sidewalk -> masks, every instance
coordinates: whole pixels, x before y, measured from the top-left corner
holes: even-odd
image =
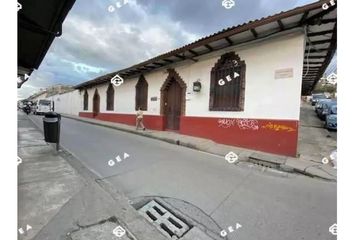
[[[299,128],[299,132],[298,151],[303,155],[307,157],[304,159],[321,163],[324,157],[328,158],[332,151],[337,149],[337,133],[332,131],[325,130],[323,127],[324,126],[324,122],[318,118],[314,110],[314,107],[309,104],[305,102],[302,102],[300,116],[301,121]]]
[[[18,155],[22,160],[18,167],[18,239],[25,240],[87,240],[91,239],[110,240],[115,239],[162,240],[166,239],[157,229],[150,224],[129,204],[129,200],[118,190],[113,188],[108,182],[99,180],[90,172],[71,154],[63,150],[56,152],[54,147],[43,141],[43,134],[25,115],[19,112],[18,117]],[[119,238],[113,235],[113,229],[120,226],[126,231],[124,236]]]
[[[62,114],[62,116],[68,118],[92,124],[111,128],[143,136],[152,138],[171,143],[218,155],[223,157],[231,151],[237,154],[239,158],[239,161],[247,161],[267,167],[272,167],[289,172],[300,173],[312,177],[316,177],[327,180],[336,181],[337,172],[330,164],[325,165],[318,161],[318,159],[312,159],[312,156],[301,154],[299,158],[286,157],[242,148],[226,145],[216,143],[211,140],[184,135],[173,132],[161,131],[156,131],[147,129],[146,131],[136,130],[134,126],[88,118],[81,117],[72,115]]]

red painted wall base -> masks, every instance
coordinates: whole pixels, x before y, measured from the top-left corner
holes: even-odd
[[[247,119],[224,119],[216,118],[194,117],[187,117],[181,117],[181,124],[180,133],[188,135],[211,139],[218,143],[267,152],[282,155],[296,157],[297,153],[298,129],[298,121],[292,120],[281,120]]]
[[[298,131],[298,121],[294,120],[278,120],[256,119],[237,119],[233,118],[229,119],[202,117],[192,117],[182,116],[180,120],[180,129],[179,133],[187,135],[210,139],[218,143],[277,154],[287,156],[296,157],[297,153]],[[135,126],[136,116],[132,114],[100,113],[94,118],[101,120],[126,124]],[[146,128],[160,131],[164,131],[164,116],[144,115],[144,123]],[[78,116],[92,118],[94,114],[86,112],[80,112]]]
[[[120,123],[136,126],[136,115],[130,114],[105,113],[100,113],[96,116],[94,118],[93,113],[85,112],[80,112],[79,115],[81,117],[93,118],[105,121]],[[149,129],[162,131],[163,129],[163,118],[162,116],[150,115],[144,115],[144,119],[143,124],[144,122],[145,127]]]

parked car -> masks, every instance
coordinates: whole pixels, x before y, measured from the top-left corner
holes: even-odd
[[[41,114],[45,114],[45,113],[53,111],[53,101],[44,99],[40,99],[42,100],[36,100],[38,101],[34,104],[36,105],[34,113],[36,115]]]
[[[332,130],[337,130],[337,114],[329,114],[331,115],[327,115],[326,118],[324,127],[327,129]]]
[[[314,106],[315,106],[315,104],[319,101],[317,100],[323,99],[327,99],[326,95],[322,93],[318,94],[312,94],[311,105]]]
[[[335,101],[331,101],[329,102],[324,102],[322,105],[322,109],[320,110],[318,115],[321,120],[325,120],[327,115],[336,114],[337,114],[337,102]]]
[[[315,111],[317,115],[318,115],[321,110],[322,110],[323,104],[323,103],[332,101],[334,100],[328,99],[319,99],[315,105]]]

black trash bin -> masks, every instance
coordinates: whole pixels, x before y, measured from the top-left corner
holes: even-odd
[[[49,113],[45,113],[43,120],[43,125],[45,141],[51,143],[55,143],[59,144],[60,134],[60,129],[61,115],[57,113],[53,112],[47,112]]]

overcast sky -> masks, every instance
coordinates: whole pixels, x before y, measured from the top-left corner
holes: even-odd
[[[63,25],[63,33],[61,37],[55,39],[38,70],[34,71],[30,78],[18,92],[18,98],[25,98],[43,88],[60,83],[64,84],[73,85],[90,80],[103,74],[124,68],[186,44],[225,28],[236,25],[258,18],[284,11],[313,2],[315,0],[236,0],[236,5],[231,9],[225,9],[221,4],[222,0],[128,0],[128,4],[123,4],[123,0],[76,0],[75,4],[69,13]],[[115,6],[115,10],[111,13],[108,9],[110,5]],[[122,3],[120,8],[116,7],[117,2]]]

